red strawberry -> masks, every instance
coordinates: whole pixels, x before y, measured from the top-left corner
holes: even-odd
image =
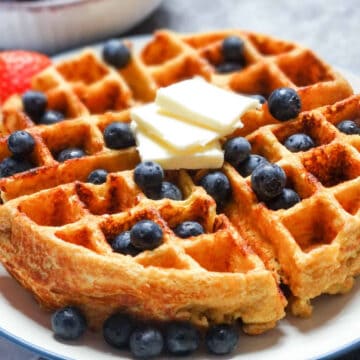
[[[19,95],[30,88],[31,78],[38,73],[51,64],[51,60],[46,56],[35,52],[19,50],[15,50],[13,51],[6,51],[0,52],[0,104],[4,101],[11,95],[18,93]]]

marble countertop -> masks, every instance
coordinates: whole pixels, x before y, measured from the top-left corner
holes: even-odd
[[[296,41],[312,49],[329,63],[340,68],[346,69],[356,74],[360,71],[360,47],[358,43],[358,36],[360,32],[360,8],[358,0],[300,0],[250,0],[164,0],[163,4],[146,20],[131,30],[127,34],[139,34],[148,33],[160,28],[168,28],[182,32],[203,31],[218,28],[239,28],[262,32],[290,40]],[[38,360],[38,356],[11,343],[0,337],[0,360]],[[341,360],[360,359],[360,353],[343,356]]]

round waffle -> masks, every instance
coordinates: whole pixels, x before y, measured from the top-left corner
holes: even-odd
[[[352,89],[345,79],[308,49],[296,44],[249,32],[231,30],[202,34],[183,35],[159,30],[127,67],[118,70],[109,66],[91,50],[59,62],[33,78],[33,89],[44,92],[48,96],[49,108],[65,113],[66,121],[52,125],[37,125],[25,114],[19,97],[13,97],[4,105],[0,149],[1,159],[10,155],[6,144],[8,133],[24,128],[35,137],[36,146],[32,158],[35,168],[0,180],[1,195],[5,204],[0,207],[0,259],[11,274],[47,308],[54,309],[71,303],[84,310],[92,327],[97,328],[108,315],[120,309],[142,319],[162,320],[187,319],[204,326],[211,322],[229,322],[240,318],[247,333],[256,334],[272,327],[283,317],[286,300],[279,288],[280,281],[288,285],[293,295],[291,302],[294,313],[305,316],[311,312],[310,299],[325,292],[334,293],[348,290],[359,269],[359,153],[359,136],[341,135],[334,125],[346,118],[359,119],[359,96],[352,96]],[[181,201],[148,199],[133,182],[132,170],[139,161],[136,149],[112,150],[106,147],[103,137],[104,128],[113,121],[130,122],[128,108],[154,100],[156,89],[199,74],[215,85],[240,93],[269,95],[273,89],[284,86],[294,88],[301,97],[304,110],[297,119],[282,123],[273,118],[265,105],[260,109],[247,112],[242,119],[244,126],[231,136],[246,135],[254,152],[283,167],[290,183],[303,200],[291,209],[272,211],[256,199],[248,178],[244,178],[229,164],[225,164],[223,170],[231,181],[233,197],[222,214],[217,214],[215,203],[197,183],[200,174],[172,171],[167,173],[168,179],[178,184],[186,198]],[[112,252],[110,242],[117,233],[128,229],[140,219],[151,219],[161,226],[165,235],[162,246],[133,257]],[[222,62],[221,41],[230,34],[244,39],[246,64],[242,70],[220,75],[215,68]],[[316,148],[293,155],[282,145],[286,136],[300,131],[307,133],[316,140]],[[184,220],[197,220],[205,227],[206,234],[186,240],[177,238],[172,229]],[[59,163],[55,159],[59,150],[74,146],[83,148],[88,156]],[[111,172],[105,184],[95,185],[82,183],[95,168],[104,168]]]

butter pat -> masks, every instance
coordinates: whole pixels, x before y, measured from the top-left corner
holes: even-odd
[[[134,132],[140,157],[142,161],[154,161],[160,164],[163,168],[168,170],[181,169],[219,168],[223,165],[224,159],[224,155],[219,142],[217,141],[211,144],[202,151],[195,152],[188,154],[177,152],[161,144],[146,134],[133,123],[131,126]]]
[[[200,126],[216,131],[220,136],[227,135],[232,132],[235,128],[242,127],[241,117],[247,110],[259,108],[260,104],[258,100],[253,98],[248,97],[224,90],[208,83],[201,78],[193,78],[193,79],[182,81],[164,88],[158,89],[155,103],[165,111],[180,117],[185,118]]]
[[[131,109],[131,118],[144,133],[148,134],[176,151],[189,152],[200,150],[207,144],[219,138],[219,134],[217,132],[194,125],[184,119],[182,119],[163,113],[156,104],[152,103]]]

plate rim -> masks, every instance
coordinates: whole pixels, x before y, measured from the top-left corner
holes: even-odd
[[[32,343],[6,330],[0,326],[0,336],[12,343],[17,345],[25,349],[33,352],[37,355],[44,356],[50,360],[72,360],[71,358],[65,357],[47,349]],[[336,350],[332,351],[311,359],[318,360],[333,360],[340,356],[346,355],[360,348],[360,336],[359,338],[341,346]],[[99,48],[107,40],[86,44],[79,47],[75,47],[59,53],[52,56],[52,58],[55,62],[80,52],[88,48]],[[137,42],[142,42],[151,38],[151,34],[142,34],[123,36],[117,38]],[[343,72],[346,78],[349,76],[359,82],[359,88],[360,86],[360,75],[357,75],[345,69],[338,69],[342,74]],[[353,92],[360,92],[360,88]],[[350,83],[352,79],[348,79]]]

